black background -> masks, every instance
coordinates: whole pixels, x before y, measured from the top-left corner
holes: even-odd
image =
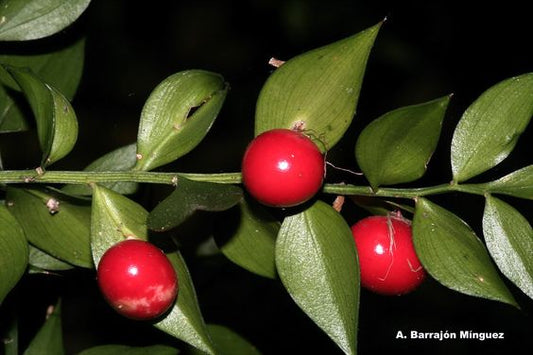
[[[354,34],[386,18],[370,57],[355,120],[347,134],[327,157],[335,165],[357,170],[352,150],[358,133],[371,120],[394,108],[427,101],[453,93],[443,128],[442,138],[425,177],[413,187],[450,181],[449,144],[453,130],[463,111],[486,89],[503,79],[532,71],[531,14],[525,4],[517,1],[497,2],[493,4],[461,1],[319,1],[315,0],[195,1],[95,1],[77,23],[58,35],[56,39],[85,33],[87,40],[84,76],[73,105],[80,122],[80,135],[76,148],[69,156],[55,165],[54,169],[80,169],[109,150],[135,141],[140,111],[151,90],[169,74],[188,69],[204,69],[221,73],[232,87],[225,105],[212,130],[199,147],[164,170],[204,172],[238,171],[243,150],[253,135],[254,104],[261,86],[273,69],[266,64],[270,57],[286,59],[308,50]],[[360,354],[400,353],[469,354],[529,353],[533,343],[532,301],[509,283],[523,310],[490,301],[464,296],[429,280],[413,294],[395,298],[376,296],[363,290],[361,296],[358,344]],[[279,282],[263,279],[234,266],[221,257],[190,259],[189,264],[204,316],[208,322],[229,326],[247,338],[266,354],[335,354],[341,352],[294,304]],[[37,328],[47,306],[61,296],[63,300],[64,341],[69,354],[97,344],[122,343],[143,345],[166,343],[185,349],[184,345],[145,324],[127,321],[114,314],[102,301],[95,286],[93,271],[77,271],[60,277],[31,276],[22,282],[16,294],[22,314],[20,321],[22,343],[27,342]],[[5,169],[34,168],[40,156],[34,133],[7,134],[0,141]],[[425,332],[470,330],[480,332],[504,332],[505,340],[454,340],[448,341],[395,339],[399,329],[407,335],[411,330]],[[483,199],[466,195],[452,194],[433,198],[465,219],[479,234]],[[482,181],[531,164],[530,134],[525,134],[510,157],[499,166],[477,178]],[[219,226],[211,214],[198,216],[202,223],[190,223],[176,233],[190,249]],[[139,197],[150,207],[166,192],[147,188]],[[332,171],[331,180],[363,184],[364,179]],[[366,213],[348,204],[344,213],[350,224]],[[530,221],[533,216],[530,203],[509,199]],[[28,148],[21,152],[21,143]]]

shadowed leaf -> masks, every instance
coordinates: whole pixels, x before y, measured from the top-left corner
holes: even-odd
[[[40,79],[29,69],[9,67],[8,70],[13,77],[21,87],[32,109],[36,120],[39,140],[43,154],[41,165],[43,168],[66,156],[72,149],[77,140],[78,130],[78,125],[76,116],[70,102],[61,93],[51,86]]]
[[[29,251],[27,242],[23,230],[14,217],[9,212],[7,208],[2,204],[0,207],[0,305],[6,296],[17,283],[24,273],[28,263],[28,255]]]
[[[89,268],[93,267],[90,250],[89,232],[90,224],[90,207],[86,201],[69,197],[55,190],[45,189],[24,189],[8,187],[6,200],[8,208],[22,227],[28,241],[40,249],[58,259],[74,265]]]
[[[223,211],[232,207],[242,199],[242,191],[239,187],[227,184],[193,181],[180,176],[177,181],[177,187],[168,197],[157,205],[152,211],[148,217],[148,226],[151,230],[162,231],[175,227],[182,223],[196,211]]]
[[[53,354],[60,355],[65,354],[63,342],[63,335],[61,321],[61,302],[59,301],[56,305],[49,308],[50,313],[46,314],[46,320],[30,343],[27,349],[25,350],[24,355],[32,355]]]
[[[122,345],[111,344],[109,345],[102,345],[90,348],[83,351],[77,355],[115,355],[119,354],[124,355],[176,355],[180,353],[178,349],[169,346],[163,345],[156,345],[141,347],[137,347]]]
[[[277,275],[275,264],[275,241],[281,224],[273,217],[260,205],[247,200],[242,200],[237,207],[230,210],[221,217],[221,225],[215,229],[215,240],[222,253],[229,259],[236,264],[250,271],[262,276],[274,279]]]
[[[167,255],[175,269],[179,279],[179,294],[175,305],[167,316],[162,320],[156,323],[155,327],[163,331],[184,341],[207,354],[219,354],[215,350],[215,346],[210,337],[199,307],[193,283],[184,260],[180,253],[174,253]]]

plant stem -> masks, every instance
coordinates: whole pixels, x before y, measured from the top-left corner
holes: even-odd
[[[186,173],[149,172],[137,171],[48,171],[39,174],[36,170],[18,170],[16,171],[0,171],[0,184],[21,184],[36,183],[59,184],[84,184],[114,182],[131,182],[175,185],[179,183],[179,178],[182,177],[197,181],[231,184],[241,183],[241,176],[240,172],[208,174]],[[322,191],[329,194],[346,195],[356,195],[399,198],[414,198],[422,196],[448,193],[454,191],[482,195],[487,192],[479,185],[469,184],[461,185],[454,183],[450,183],[420,188],[390,188],[384,187],[374,191],[368,186],[360,186],[345,184],[325,184]]]
[[[206,181],[220,183],[240,183],[241,179],[240,173],[200,174],[178,173],[145,172],[139,171],[47,171],[41,174],[37,173],[35,170],[21,170],[17,171],[0,171],[0,183],[10,184],[17,183],[38,183],[61,184],[85,184],[109,182],[133,182],[163,184],[176,184],[177,180],[180,176],[198,181]]]
[[[368,186],[361,186],[338,184],[326,184],[323,189],[323,192],[328,193],[342,195],[351,195],[374,196],[381,197],[404,198],[414,198],[423,196],[440,194],[452,192],[462,192],[471,194],[484,195],[487,191],[484,190],[477,185],[471,184],[460,185],[452,183],[444,184],[426,187],[416,188],[388,188],[386,187],[380,188],[375,191]]]

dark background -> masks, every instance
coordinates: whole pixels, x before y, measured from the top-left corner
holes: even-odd
[[[80,136],[76,147],[70,156],[54,165],[58,169],[81,169],[91,161],[112,149],[135,141],[140,112],[151,90],[169,74],[188,69],[204,69],[221,73],[232,86],[225,105],[212,130],[199,147],[164,170],[204,172],[239,171],[242,152],[253,135],[254,104],[261,86],[273,69],[267,65],[269,57],[286,59],[308,50],[354,34],[386,18],[371,55],[361,93],[356,119],[345,137],[327,156],[335,165],[357,170],[352,148],[358,132],[371,120],[394,108],[427,101],[453,93],[439,146],[426,175],[416,186],[450,181],[449,144],[453,130],[463,111],[485,90],[503,79],[531,71],[533,66],[531,15],[526,4],[516,1],[477,4],[464,1],[320,1],[316,0],[194,1],[107,1],[95,0],[79,21],[59,36],[87,33],[85,74],[73,104],[79,118]],[[360,354],[400,353],[469,354],[529,353],[533,343],[532,301],[509,284],[522,307],[520,311],[503,304],[461,295],[430,280],[411,295],[396,298],[377,296],[362,290],[358,341]],[[247,338],[266,354],[336,354],[341,352],[294,304],[278,281],[265,280],[230,264],[221,256],[189,260],[189,264],[204,316],[208,322],[229,326]],[[63,296],[65,343],[69,354],[97,344],[120,343],[147,345],[159,342],[185,348],[183,344],[145,324],[127,321],[114,314],[102,301],[95,286],[92,272],[77,271],[62,277],[32,276],[21,283],[18,293],[23,316],[20,321],[22,342],[28,341],[47,305]],[[35,134],[19,133],[2,136],[2,151],[6,169],[21,169],[34,167],[39,158]],[[406,334],[410,331],[450,331],[505,332],[505,340],[412,341],[394,339],[399,329]],[[479,232],[483,203],[481,198],[454,194],[433,200],[453,210]],[[478,179],[487,179],[531,163],[529,134],[521,139],[515,151],[504,163]],[[202,215],[202,224],[191,224],[177,233],[189,247],[209,235],[215,224],[213,215]],[[366,215],[363,211],[348,205],[344,212],[349,224]],[[332,172],[332,180],[363,184],[363,179]],[[515,203],[529,220],[533,220],[530,202],[507,200]],[[149,204],[155,204],[162,193],[148,189],[141,197]],[[21,144],[28,148],[21,153]]]

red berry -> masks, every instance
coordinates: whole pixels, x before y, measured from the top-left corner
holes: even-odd
[[[361,281],[362,286],[377,293],[387,295],[401,295],[412,291],[422,283],[426,274],[416,254],[412,240],[412,230],[409,222],[401,217],[392,215],[390,216],[374,216],[365,218],[355,224],[351,227],[359,258]]]
[[[242,174],[244,186],[251,195],[265,205],[277,207],[291,207],[307,201],[315,195],[322,186],[325,172],[324,156],[314,142],[302,133],[287,129],[274,129],[258,135],[248,146],[242,162]]]
[[[176,273],[170,261],[162,251],[149,242],[135,239],[128,239],[114,245],[105,252],[98,265],[97,271],[98,283],[101,291],[108,303],[119,313],[129,318],[140,320],[146,320],[155,318],[166,312],[174,302],[178,289],[178,283]]]

